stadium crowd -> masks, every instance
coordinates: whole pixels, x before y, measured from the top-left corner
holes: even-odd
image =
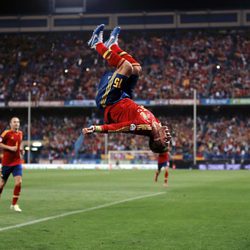
[[[200,31],[166,31],[156,35],[152,32],[134,32],[122,31],[122,40],[118,41],[122,48],[134,55],[143,66],[144,72],[135,89],[135,99],[145,99],[149,100],[173,98],[192,98],[195,87],[199,98],[225,98],[250,97],[250,32],[246,30],[224,31],[220,30]],[[33,100],[39,101],[60,100],[74,100],[95,99],[96,85],[107,66],[87,47],[86,42],[89,37],[89,32],[73,32],[69,33],[14,34],[2,34],[0,41],[0,101],[7,100],[22,101],[27,100],[27,92],[31,90]],[[8,43],[8,48],[4,45]]]
[[[197,89],[198,98],[241,98],[250,97],[250,30],[212,30],[205,31],[163,31],[156,34],[152,31],[130,32],[122,30],[122,39],[118,39],[121,48],[134,55],[143,66],[143,74],[140,78],[135,89],[134,98],[138,100],[146,100],[167,99],[171,98],[182,99],[193,98],[193,89]],[[59,33],[15,34],[0,34],[0,102],[17,101],[26,101],[30,90],[34,101],[61,101],[95,99],[97,85],[101,76],[107,68],[106,64],[94,53],[88,48],[86,43],[89,38],[89,32],[81,32]],[[230,116],[222,116],[215,118],[209,115],[199,117],[197,127],[197,155],[201,158],[210,160],[229,159],[241,160],[250,158],[249,146],[250,138],[250,117]],[[38,118],[32,118],[32,140],[43,140],[43,146],[39,153],[39,159],[64,159],[69,160],[75,158],[74,143],[84,125],[103,123],[100,119],[93,116],[55,116],[43,115]],[[172,144],[171,151],[173,155],[180,156],[187,160],[192,159],[193,145],[192,119],[184,116],[176,116],[168,118],[168,123],[172,125]],[[108,139],[108,150],[135,150],[149,149],[144,137],[121,134],[109,134]],[[85,138],[84,144],[79,153],[86,159],[100,159],[105,151],[104,135],[95,134]],[[8,125],[0,116],[0,127],[1,131]],[[22,128],[27,136],[27,124],[23,123]],[[160,118],[165,123],[166,117]]]
[[[199,116],[197,122],[197,155],[200,159],[211,160],[225,160],[229,159],[239,161],[250,160],[250,151],[249,147],[250,141],[250,118],[237,116],[224,117]],[[79,115],[71,117],[65,115],[64,117],[46,116],[42,116],[32,120],[32,127],[31,134],[32,140],[42,140],[43,146],[39,154],[39,159],[64,159],[69,161],[75,158],[74,143],[81,132],[81,128],[85,125],[96,124],[102,123],[102,121],[94,116],[88,116],[84,117]],[[185,116],[179,116],[175,117],[160,117],[162,122],[171,124],[172,137],[171,155],[182,158],[185,160],[191,160],[193,153],[193,121],[191,117]],[[145,143],[145,137],[126,134],[108,134],[108,150],[149,150],[148,143]],[[84,141],[78,155],[87,160],[100,160],[105,152],[105,141],[104,134],[93,134],[85,137]],[[23,123],[21,128],[25,133],[25,139],[27,139],[27,124]],[[1,131],[8,124],[1,120],[0,125]]]

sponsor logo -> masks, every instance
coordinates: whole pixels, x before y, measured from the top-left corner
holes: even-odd
[[[130,131],[135,131],[136,129],[136,125],[135,124],[131,124],[130,127]]]

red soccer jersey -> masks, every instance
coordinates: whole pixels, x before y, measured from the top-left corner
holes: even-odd
[[[23,135],[21,131],[19,131],[7,130],[3,132],[0,137],[0,142],[4,144],[9,146],[13,146],[17,145],[17,147],[18,147],[16,152],[14,152],[7,150],[4,149],[3,152],[2,165],[5,166],[13,166],[18,165],[22,163],[22,160],[20,156],[20,146],[22,141]]]
[[[137,104],[132,100],[128,98],[125,98],[120,101],[112,105],[107,106],[105,109],[104,118],[105,124],[100,126],[102,132],[125,132],[130,133],[131,131],[135,134],[144,135],[150,135],[152,129],[152,125],[154,122],[159,123],[159,120],[148,110],[143,107]],[[131,125],[136,126],[131,128]]]
[[[168,152],[164,152],[166,153],[159,154],[158,159],[158,164],[161,164],[169,161],[169,156]]]

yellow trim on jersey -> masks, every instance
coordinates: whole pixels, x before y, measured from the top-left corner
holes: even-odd
[[[132,66],[140,66],[140,64],[138,63],[132,63]]]
[[[98,125],[96,125],[95,128],[95,132],[102,132],[102,127]]]
[[[113,53],[109,53],[105,59],[108,60],[111,58],[112,54]]]
[[[124,52],[124,51],[118,54],[121,56],[123,56],[127,54],[127,52]]]
[[[139,124],[141,125],[136,125],[136,130],[134,131],[144,130],[151,131],[152,129],[153,128],[149,125],[145,124]],[[108,130],[108,133],[125,132],[129,131],[134,132],[130,130],[130,126],[125,126],[116,130]]]
[[[123,132],[130,131],[130,126],[125,126],[116,130],[108,130],[108,134],[109,133]]]
[[[110,80],[109,81],[104,94],[103,95],[101,99],[101,102],[100,103],[102,107],[106,107],[105,102],[106,104],[107,97],[111,89],[113,82],[114,79],[117,73],[115,72],[114,72]]]
[[[1,136],[3,139],[5,135],[10,131],[12,130],[6,130],[2,132]]]
[[[103,55],[103,58],[106,59],[106,57],[108,54],[112,52],[112,51],[108,49]]]
[[[118,69],[125,61],[125,59],[123,57],[119,62],[117,66]]]
[[[136,125],[137,130],[152,130],[152,129],[151,125],[143,124],[139,125]]]

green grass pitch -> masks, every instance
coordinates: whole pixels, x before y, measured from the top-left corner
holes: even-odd
[[[13,186],[13,180],[11,176],[0,201],[0,248],[9,250],[16,249],[49,250],[92,249],[122,250],[151,249],[212,249],[237,249],[241,250],[250,249],[250,171],[214,171],[180,170],[170,171],[168,188],[163,187],[163,173],[159,179],[159,183],[153,183],[154,171],[148,170],[116,170],[112,171],[94,170],[24,170],[23,187],[19,204],[23,211],[22,213],[15,213],[9,209]]]

